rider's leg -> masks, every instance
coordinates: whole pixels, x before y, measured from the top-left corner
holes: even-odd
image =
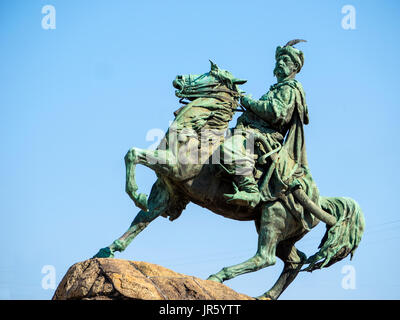
[[[258,186],[254,178],[253,173],[255,165],[254,154],[254,148],[253,141],[247,138],[244,134],[239,133],[233,135],[227,139],[221,147],[222,154],[224,161],[223,165],[230,173],[234,175],[234,181],[237,187],[236,193],[232,194],[225,194],[224,196],[228,199],[227,202],[239,205],[255,207],[260,202],[260,196]]]
[[[149,198],[149,211],[147,212],[141,210],[137,215],[129,228],[121,237],[116,240],[109,246],[101,249],[94,257],[100,258],[113,257],[116,251],[123,252],[126,248],[137,235],[151,223],[154,219],[158,217],[166,211],[168,207],[170,197],[167,189],[165,185],[162,180],[158,179],[152,188]]]
[[[222,270],[215,274],[210,276],[208,279],[213,281],[220,282],[231,279],[242,274],[253,272],[271,265],[275,264],[276,260],[276,247],[283,235],[285,228],[285,215],[283,214],[285,209],[281,203],[277,201],[274,203],[266,205],[263,209],[260,225],[260,229],[258,243],[258,249],[255,256],[242,263],[232,266],[223,268]]]

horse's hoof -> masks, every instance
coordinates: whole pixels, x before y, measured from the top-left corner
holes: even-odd
[[[97,254],[92,257],[94,258],[114,258],[114,254],[113,253],[109,247],[105,247],[105,248],[100,249],[98,253]]]
[[[224,283],[223,282],[220,278],[215,275],[211,275],[206,279],[208,280],[220,283]]]

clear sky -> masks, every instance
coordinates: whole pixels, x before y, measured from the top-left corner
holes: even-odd
[[[275,81],[273,74],[275,48],[296,37],[309,41],[296,46],[305,53],[305,64],[298,78],[305,88],[311,123],[305,128],[307,151],[310,168],[322,195],[352,197],[360,204],[365,214],[366,231],[352,261],[348,258],[327,269],[310,273],[301,273],[280,298],[285,299],[400,299],[399,261],[400,222],[398,201],[399,161],[399,60],[400,2],[395,0],[371,1],[232,1],[101,1],[20,0],[0,2],[0,247],[0,299],[50,299],[55,291],[42,286],[44,266],[54,266],[57,285],[71,264],[91,257],[102,247],[108,245],[126,230],[138,211],[124,191],[125,173],[123,157],[132,146],[146,148],[155,142],[146,140],[147,133],[153,129],[166,130],[179,104],[171,83],[177,74],[201,74],[209,71],[208,58],[237,77],[249,79],[242,89],[256,97],[262,96]],[[253,223],[229,220],[190,203],[178,220],[171,222],[161,217],[150,224],[118,258],[156,263],[180,272],[204,278],[224,267],[244,261],[256,252],[257,236]],[[257,272],[244,275],[224,283],[238,291],[253,296],[264,293],[274,284],[284,263],[278,261],[276,265]],[[314,254],[326,227],[321,223],[296,246],[308,255]],[[149,193],[156,176],[149,168],[137,167],[138,183],[141,191]],[[56,8],[56,29],[42,29],[42,7],[49,4]],[[343,29],[343,5],[352,5],[355,10],[355,29]],[[351,287],[345,286],[350,270],[355,277]]]

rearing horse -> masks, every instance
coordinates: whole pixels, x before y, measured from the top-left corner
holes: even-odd
[[[238,85],[244,84],[246,80],[237,79],[228,71],[219,69],[212,61],[210,72],[200,75],[177,76],[173,82],[177,96],[191,101],[174,113],[176,117],[165,136],[156,150],[133,148],[129,150],[125,157],[126,171],[126,191],[135,204],[141,209],[126,232],[109,246],[101,249],[94,257],[114,257],[115,252],[125,250],[132,240],[158,216],[168,217],[171,221],[177,219],[190,201],[227,218],[243,221],[253,220],[259,235],[257,251],[253,257],[239,264],[224,268],[217,273],[210,276],[208,280],[223,282],[245,273],[252,272],[275,264],[277,256],[284,262],[284,269],[273,287],[258,298],[263,299],[277,299],[298,274],[304,264],[309,264],[305,270],[310,271],[329,266],[353,253],[360,242],[364,227],[364,219],[361,209],[355,201],[349,198],[335,198],[319,197],[319,203],[310,203],[309,199],[298,198],[301,203],[308,206],[315,216],[312,228],[321,220],[327,223],[327,231],[316,254],[307,259],[303,253],[296,249],[295,244],[309,231],[279,200],[272,202],[262,202],[254,209],[227,203],[224,194],[233,193],[234,187],[230,176],[225,173],[220,163],[220,146],[223,142],[228,125],[238,107],[239,90]],[[152,188],[148,200],[146,195],[137,193],[138,188],[135,182],[135,167],[138,163],[144,165],[156,172],[158,178]],[[262,173],[266,169],[261,164],[257,164],[258,171]],[[255,177],[259,183],[263,174]]]

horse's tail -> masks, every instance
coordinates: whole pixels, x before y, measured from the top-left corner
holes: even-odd
[[[325,234],[318,248],[321,250],[307,259],[308,266],[304,270],[309,272],[329,266],[345,258],[351,253],[351,260],[353,255],[361,240],[365,225],[364,217],[361,209],[357,202],[351,198],[339,197],[320,197],[319,201],[321,208],[337,219],[336,224],[330,227],[328,226]]]

